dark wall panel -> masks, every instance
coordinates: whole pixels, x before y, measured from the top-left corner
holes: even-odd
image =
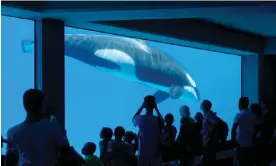
[[[276,108],[276,54],[274,55],[267,55],[263,56],[262,61],[262,68],[260,76],[261,83],[261,87],[260,92],[261,92],[260,97],[264,101],[268,103],[271,107]]]

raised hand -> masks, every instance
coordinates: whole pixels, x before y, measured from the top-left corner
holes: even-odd
[[[158,107],[156,102],[154,102],[154,109],[157,110],[158,110]]]
[[[140,107],[140,109],[144,109],[145,107],[145,103],[144,101]]]

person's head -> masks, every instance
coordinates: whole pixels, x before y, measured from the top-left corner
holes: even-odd
[[[165,121],[167,125],[172,125],[174,121],[174,116],[170,113],[169,113],[165,115]]]
[[[37,114],[41,113],[42,106],[43,104],[44,96],[42,92],[42,91],[35,89],[30,89],[26,91],[23,96],[23,104],[25,109],[27,113],[33,114]]]
[[[211,111],[212,105],[211,101],[207,100],[203,100],[201,104],[201,109],[204,113],[205,112]]]
[[[125,129],[121,126],[119,126],[115,128],[114,133],[115,139],[120,140],[124,137],[125,133]]]
[[[100,138],[104,140],[111,140],[112,136],[113,136],[113,132],[111,128],[105,127],[103,127],[100,134]]]
[[[190,117],[190,110],[188,106],[186,105],[182,105],[184,106],[181,106],[179,110],[181,118],[182,117]]]
[[[128,131],[125,133],[124,140],[124,141],[128,143],[132,143],[134,139],[134,133],[132,131]]]
[[[152,114],[153,113],[153,109],[154,109],[156,104],[155,97],[150,95],[148,97],[147,95],[144,99],[144,102],[147,113],[151,113]]]
[[[202,122],[203,118],[203,114],[201,112],[197,112],[194,118],[197,122]]]
[[[96,144],[92,142],[88,142],[83,146],[82,150],[82,154],[86,156],[90,155],[94,155],[94,154],[96,150]]]
[[[259,104],[255,103],[253,103],[250,105],[250,109],[254,115],[258,118],[260,118],[262,115],[262,109]]]
[[[241,97],[239,100],[239,109],[241,110],[248,109],[249,105],[249,98],[247,97]]]

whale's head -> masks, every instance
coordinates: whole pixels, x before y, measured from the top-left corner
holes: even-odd
[[[169,94],[172,99],[184,99],[186,101],[196,101],[200,100],[199,90],[198,89],[196,83],[190,75],[191,74],[189,74],[185,72],[185,78],[182,84],[180,85],[171,85]]]

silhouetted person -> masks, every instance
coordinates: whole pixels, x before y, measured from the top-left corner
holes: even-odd
[[[194,115],[194,119],[195,119],[198,126],[201,131],[202,127],[203,119],[203,114],[201,112],[197,112],[195,116]]]
[[[44,95],[41,91],[34,89],[30,89],[25,92],[23,97],[23,101],[24,107],[27,113],[26,119],[21,123],[9,129],[8,134],[8,138],[7,157],[6,166],[12,166],[16,164],[20,165],[29,166],[55,166],[57,159],[57,153],[59,152],[62,154],[66,152],[69,148],[69,143],[63,132],[59,126],[57,122],[51,122],[48,120],[44,120],[41,111],[44,99]]]
[[[196,124],[194,120],[190,116],[190,111],[188,106],[184,105],[185,106],[180,107],[181,122],[180,131],[176,141],[180,157],[180,165],[183,166],[188,166],[193,165],[195,153],[194,151],[197,143],[196,140]]]
[[[251,105],[251,110],[253,110],[253,112],[259,112],[262,108],[264,112],[264,114],[262,116],[262,123],[260,124],[256,127],[258,135],[259,136],[257,140],[257,150],[256,148],[257,155],[257,159],[256,157],[257,162],[257,166],[269,166],[272,159],[272,154],[276,152],[273,152],[273,148],[275,148],[272,143],[274,132],[276,128],[276,116],[274,111],[272,107],[270,106],[267,107],[265,104],[263,108],[259,106],[255,105]]]
[[[156,104],[154,96],[146,96],[143,103],[136,113],[135,114],[133,118],[133,122],[134,126],[138,126],[139,128],[138,141],[138,166],[161,166],[162,164],[161,151],[161,136],[164,123],[162,116],[160,113]],[[140,115],[141,113],[144,108],[146,109],[146,114],[144,115]],[[153,116],[153,112],[154,108],[156,111],[158,116]]]
[[[194,117],[195,121],[195,142],[197,142],[196,144],[195,151],[196,155],[200,155],[202,152],[203,142],[201,132],[203,124],[203,114],[201,112],[197,112]]]
[[[98,157],[94,155],[94,154],[96,150],[96,144],[92,142],[87,142],[82,149],[82,154],[85,155],[85,164],[82,166],[103,166],[103,164]]]
[[[100,138],[103,139],[99,142],[100,150],[100,159],[104,165],[105,166],[109,166],[111,165],[110,160],[110,155],[109,157],[107,150],[108,152],[108,145],[111,140],[112,136],[113,136],[113,132],[111,128],[105,127],[103,128],[102,129],[100,134]]]
[[[108,145],[108,152],[111,153],[112,156],[111,161],[111,165],[114,166],[127,166],[127,160],[128,154],[127,147],[125,143],[122,139],[123,138],[125,134],[125,130],[123,127],[119,126],[115,128],[114,132],[115,140],[111,140]]]
[[[137,146],[137,138],[136,134],[131,131],[128,131],[125,133],[124,140],[127,145],[129,145],[130,148],[128,148],[129,154],[133,156],[134,156],[136,151],[138,147]]]
[[[240,166],[250,166],[254,165],[254,159],[253,161],[254,155],[254,139],[256,132],[255,128],[257,123],[257,118],[251,110],[249,110],[249,99],[246,97],[241,97],[239,101],[239,108],[240,112],[235,117],[231,133],[231,138],[232,140],[237,142],[236,152],[237,154],[237,158],[239,165]]]
[[[135,151],[136,153],[138,146],[137,147],[137,143],[138,145],[137,140],[138,142],[136,134],[131,131],[127,131],[125,135],[124,140],[125,141],[128,154],[128,160],[127,158],[128,164],[130,166],[136,166],[137,164],[137,159],[135,155]]]
[[[165,115],[165,125],[163,129],[162,145],[163,147],[163,161],[165,161],[165,162],[173,160],[175,153],[175,140],[177,132],[177,130],[175,126],[173,124],[174,120],[174,116],[170,113]]]
[[[218,119],[211,109],[212,107],[212,103],[208,100],[203,100],[201,104],[201,109],[203,112],[204,116],[202,129],[201,133],[203,141],[203,155],[202,164],[205,166],[212,166],[216,165],[216,147],[218,140],[218,134],[215,128],[219,123]]]

